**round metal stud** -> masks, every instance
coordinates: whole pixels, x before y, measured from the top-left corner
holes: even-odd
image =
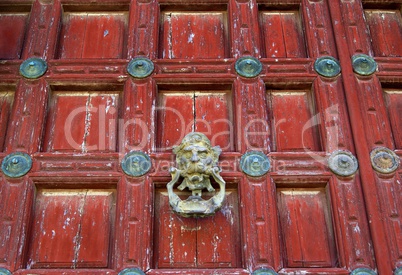
[[[154,66],[153,62],[149,59],[144,57],[138,57],[133,59],[128,63],[127,70],[130,75],[136,78],[145,78],[152,74],[153,70],[154,70]]]
[[[278,275],[278,273],[271,269],[266,268],[263,268],[256,270],[251,274],[254,275]]]
[[[332,153],[328,160],[328,165],[331,171],[336,174],[340,176],[350,176],[356,173],[356,172],[358,168],[358,163],[356,158],[353,154],[348,151],[340,150],[339,150]]]
[[[352,275],[376,275],[378,274],[374,271],[370,269],[366,268],[358,268],[354,270],[349,274]]]
[[[121,163],[122,171],[123,169],[124,173],[130,176],[138,177],[143,175],[147,173],[150,169],[152,165],[150,158],[148,155],[138,151],[134,151],[127,154],[126,154]]]
[[[40,77],[46,73],[47,69],[47,62],[40,58],[30,58],[26,60],[20,65],[20,74],[26,78],[33,79],[39,78]]]
[[[4,268],[0,268],[0,275],[11,275],[12,273],[8,270]]]
[[[137,268],[127,268],[123,270],[118,273],[118,275],[145,275],[145,273],[141,270]]]
[[[386,173],[384,174],[391,173],[395,171],[396,171],[399,165],[399,157],[391,150],[385,147],[378,147],[373,150],[370,154],[372,165],[375,170],[381,173]]]
[[[253,57],[241,57],[236,61],[235,65],[235,69],[238,74],[244,77],[251,78],[258,76],[261,72],[262,70],[262,66],[261,62],[257,59]]]
[[[357,54],[352,57],[352,64],[354,72],[360,75],[367,76],[372,74],[376,71],[377,67],[377,64],[373,58],[367,55],[363,54]]]
[[[339,61],[334,58],[330,56],[325,56],[319,58],[315,61],[314,68],[317,73],[322,76],[327,77],[334,77],[338,75],[341,71],[341,69]]]
[[[402,267],[398,267],[398,268],[394,270],[394,275],[402,275]]]
[[[23,176],[28,173],[32,166],[32,160],[30,156],[28,154],[20,152],[15,152],[17,153],[12,153],[8,155],[3,159],[1,168],[2,168],[3,173],[7,176],[13,178],[17,178]]]
[[[261,152],[255,151],[245,153],[241,158],[240,161],[240,167],[242,171],[246,174],[250,176],[257,177],[262,176],[268,172],[270,168],[270,161],[266,155]]]

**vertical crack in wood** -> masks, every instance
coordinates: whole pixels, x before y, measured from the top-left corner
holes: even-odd
[[[86,103],[86,105],[84,127],[85,127],[84,132],[83,140],[81,145],[82,153],[86,153],[87,151],[87,137],[88,137],[90,133],[91,117],[91,112],[90,114],[91,106],[91,97],[89,94]]]
[[[81,199],[78,211],[79,211],[79,216],[80,220],[78,224],[77,233],[74,239],[75,246],[74,247],[74,253],[73,264],[72,268],[77,268],[78,259],[79,255],[82,237],[81,235],[82,231],[82,219],[84,212],[84,208],[86,201],[88,193],[88,190],[85,190],[85,192],[83,198]]]

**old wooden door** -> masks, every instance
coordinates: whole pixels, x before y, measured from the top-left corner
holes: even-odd
[[[401,170],[397,168],[402,151],[402,47],[401,1],[355,0],[113,0],[0,0],[0,157],[3,161],[0,188],[0,274],[214,274],[400,274],[402,263],[401,194]],[[222,149],[219,166],[227,186],[225,203],[215,215],[207,218],[183,218],[171,211],[165,186],[170,180],[169,167],[176,166],[172,147],[191,131],[201,132]],[[127,175],[120,164],[130,152],[140,152],[153,163],[150,170],[140,167],[145,174]],[[240,167],[241,159],[251,155],[255,165]],[[130,60],[136,61],[137,74],[128,74]]]

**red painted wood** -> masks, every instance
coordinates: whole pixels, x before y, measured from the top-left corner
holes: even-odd
[[[7,131],[7,128],[9,120],[10,113],[13,101],[13,93],[11,92],[0,92],[0,144],[0,152],[3,151],[4,143]]]
[[[111,222],[114,216],[114,200],[113,190],[94,190],[72,189],[43,189],[37,191],[33,220],[32,236],[31,240],[30,251],[28,258],[28,267],[33,268],[53,268],[108,267],[108,248],[110,243],[111,227]]]
[[[179,58],[185,58],[189,59],[198,58],[222,58],[227,57],[227,31],[225,27],[227,25],[225,21],[227,17],[224,12],[215,11],[209,11],[203,12],[185,12],[165,11],[162,13],[163,23],[161,27],[161,46],[160,50],[161,54],[160,58],[167,58],[172,59]]]
[[[384,96],[386,107],[387,109],[393,135],[394,142],[397,149],[402,149],[402,95],[401,90],[386,89],[388,90],[384,90]]]
[[[84,152],[91,151],[115,151],[116,147],[118,118],[118,104],[119,98],[117,94],[67,93],[55,94],[53,96],[47,126],[47,134],[44,151],[80,151]]]
[[[113,12],[106,13],[104,12],[84,12],[76,13],[72,12],[70,13],[64,13],[62,26],[59,43],[59,58],[121,58],[125,57],[126,47],[126,38],[127,14],[120,12],[119,13]]]
[[[26,13],[10,13],[12,14],[4,13],[0,13],[0,35],[2,38],[0,42],[0,59],[17,59],[21,57],[22,48],[26,30],[28,14]]]
[[[395,56],[402,57],[402,50],[401,46],[402,40],[402,19],[400,10],[365,10],[366,21],[370,31],[372,42],[373,49],[375,56],[389,56],[387,57]]]
[[[277,188],[278,196],[279,219],[280,219],[286,258],[286,267],[335,267],[337,258],[336,260],[335,242],[332,230],[330,211],[328,208],[328,201],[326,189],[319,189],[313,188],[309,189],[301,188]]]
[[[191,267],[204,268],[240,267],[240,244],[237,242],[240,236],[239,229],[238,204],[238,195],[236,190],[227,190],[226,200],[221,210],[215,216],[197,219],[181,217],[171,211],[168,200],[168,196],[166,190],[156,190],[155,219],[155,239],[156,243],[155,258],[155,268],[184,268],[186,269]],[[189,193],[177,192],[187,198]]]
[[[317,122],[315,117],[314,119],[315,111],[314,101],[312,102],[310,91],[274,90],[272,91],[268,91],[267,98],[270,108],[272,118],[271,127],[275,134],[275,148],[279,151],[303,151],[307,150],[314,151],[319,151],[321,147],[319,141],[316,128]],[[292,136],[288,136],[289,131],[293,133]]]
[[[273,57],[301,58],[306,57],[305,41],[300,18],[298,11],[270,11],[264,12],[264,11],[260,13],[261,20],[262,32],[264,39],[266,57]]]

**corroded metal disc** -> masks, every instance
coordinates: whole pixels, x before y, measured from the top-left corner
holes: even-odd
[[[385,147],[378,147],[373,150],[370,154],[370,156],[373,168],[378,172],[388,174],[386,173],[391,173],[397,170],[400,161],[398,156],[391,150]]]
[[[136,78],[145,78],[152,74],[154,70],[154,66],[153,62],[149,59],[144,57],[138,57],[133,59],[128,63],[127,70],[130,75]]]
[[[0,268],[0,275],[11,275],[12,273],[8,270],[4,268]]]
[[[253,57],[241,57],[236,61],[235,65],[235,69],[238,74],[244,77],[250,78],[258,76],[261,72],[262,70],[262,66],[261,62],[257,59]]]
[[[367,76],[372,74],[376,71],[377,67],[377,64],[373,58],[367,55],[363,54],[357,54],[352,57],[352,64],[354,72],[360,75]]]
[[[251,151],[246,153],[241,157],[240,163],[240,167],[243,172],[248,175],[251,176],[255,177],[262,176],[268,172],[270,168],[270,161],[268,157],[264,154],[261,152],[255,151]]]
[[[315,71],[322,76],[329,77],[334,77],[338,75],[341,71],[341,69],[339,61],[334,58],[330,56],[325,56],[318,58],[315,62],[314,67]]]
[[[251,274],[254,275],[278,275],[278,273],[271,269],[266,268],[263,268],[256,270]]]
[[[3,173],[7,176],[12,178],[16,178],[21,177],[28,173],[32,166],[32,160],[30,156],[28,154],[20,152],[15,152],[17,153],[12,153],[8,155],[3,159],[1,168],[2,168]]]
[[[354,270],[349,274],[352,275],[376,275],[378,274],[374,271],[370,269],[366,268],[358,268]]]
[[[39,78],[40,77],[46,73],[47,69],[47,63],[43,59],[34,57],[35,58],[30,58],[24,61],[20,66],[20,74],[26,78],[33,79]]]
[[[328,160],[328,165],[331,171],[336,174],[342,176],[350,176],[356,173],[356,172],[358,168],[358,163],[356,158],[353,154],[348,151],[343,150],[339,150],[332,153]]]
[[[137,268],[127,268],[123,270],[118,273],[118,275],[145,275],[145,273],[139,269]]]
[[[134,151],[127,154],[126,154],[121,163],[122,171],[123,169],[124,173],[130,176],[138,177],[143,175],[147,173],[150,169],[152,165],[150,158],[148,155],[142,152],[136,151]]]

